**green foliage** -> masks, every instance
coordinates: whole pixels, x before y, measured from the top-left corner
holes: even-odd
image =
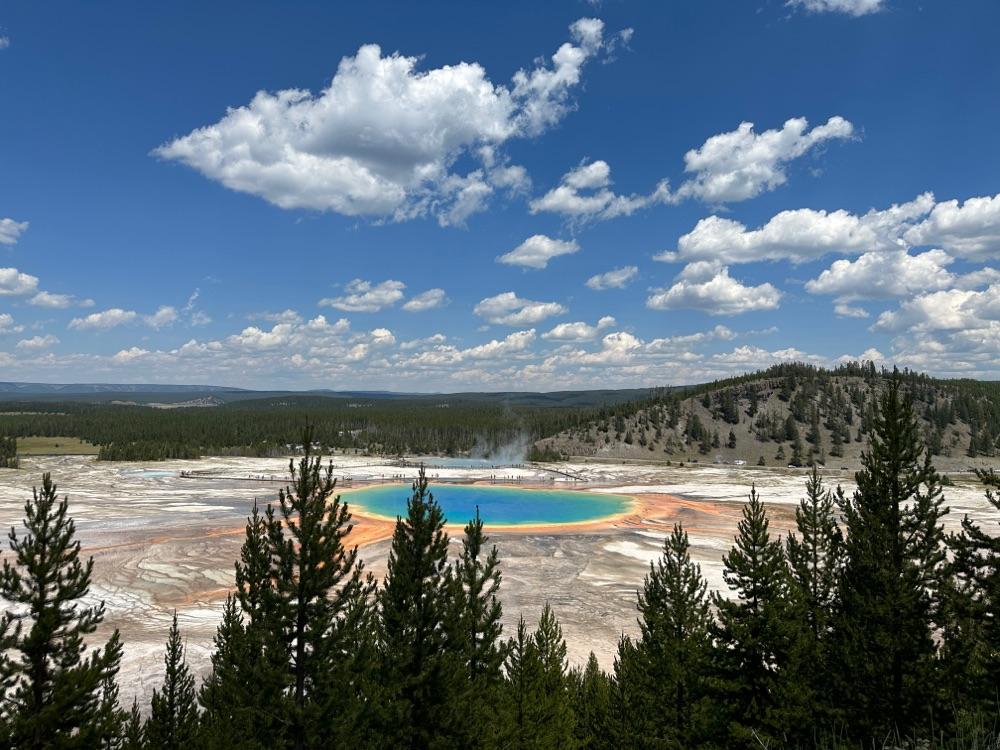
[[[154,690],[150,706],[150,715],[144,726],[145,741],[152,747],[164,750],[183,750],[192,746],[197,737],[199,719],[195,691],[195,681],[185,660],[185,651],[178,628],[177,616],[175,611],[169,633],[164,658],[165,675],[161,688]]]
[[[633,738],[642,747],[662,746],[695,747],[706,739],[711,714],[708,684],[712,620],[706,582],[702,576],[700,566],[690,559],[688,534],[676,524],[671,534],[665,541],[662,556],[650,569],[638,598],[640,637],[636,643],[626,645],[625,649],[634,653],[619,652],[622,663],[632,658],[633,666],[621,679],[630,680],[632,684],[623,686],[623,693],[632,704],[628,708]]]
[[[923,451],[910,400],[901,394],[900,379],[894,378],[873,412],[871,440],[856,478],[858,487],[852,498],[841,498],[840,507],[846,530],[846,564],[840,580],[840,608],[834,620],[833,648],[838,678],[838,701],[853,732],[862,737],[882,735],[895,731],[905,735],[917,730],[930,730],[935,723],[933,683],[936,651],[934,639],[936,593],[940,587],[945,553],[940,519],[945,514],[938,477]]]
[[[506,665],[507,681],[504,693],[506,732],[502,746],[514,750],[571,750],[577,746],[576,720],[571,703],[570,679],[567,672],[566,645],[559,625],[550,607],[546,603],[534,634],[529,635],[523,617],[519,622],[517,632],[508,645]]]
[[[445,520],[440,506],[429,491],[426,477],[422,469],[407,505],[407,517],[397,522],[388,559],[385,582],[378,595],[380,616],[380,669],[387,692],[388,725],[383,730],[393,746],[413,748],[446,747],[454,730],[453,702],[458,685],[456,652],[460,650],[452,635],[460,628],[448,618],[453,614],[451,599],[454,587],[448,563],[448,537],[444,530]]]
[[[753,487],[744,508],[734,546],[724,557],[724,579],[734,598],[713,597],[719,618],[715,628],[717,644],[715,655],[723,705],[728,721],[724,734],[727,744],[734,747],[751,747],[760,742],[784,742],[795,729],[796,710],[804,697],[795,683],[800,627],[793,615],[791,585],[780,541],[771,539],[764,505]]]
[[[307,429],[303,441],[305,453],[297,464],[290,462],[291,485],[279,492],[276,506],[268,505],[265,521],[271,585],[264,590],[266,646],[276,661],[286,665],[286,689],[283,702],[276,708],[282,716],[293,747],[299,750],[311,745],[310,739],[330,731],[331,717],[323,714],[338,684],[338,670],[346,666],[343,656],[349,636],[345,628],[366,604],[372,584],[364,578],[362,565],[357,558],[357,548],[348,548],[345,541],[351,530],[349,509],[335,493],[332,465],[323,470],[320,457],[311,456],[312,433]],[[340,696],[348,705],[351,696]],[[340,727],[347,733],[353,727]]]
[[[15,748],[91,748],[108,746],[121,728],[115,681],[122,652],[117,630],[103,647],[89,648],[85,645],[105,616],[104,604],[86,605],[81,601],[89,592],[93,561],[81,562],[74,521],[68,516],[68,498],[58,499],[56,486],[47,472],[42,478],[42,486],[25,505],[24,536],[11,529],[9,536],[12,558],[4,559],[0,582],[0,596],[7,606],[0,623],[0,682],[4,692],[0,708],[0,740]]]
[[[465,718],[456,724],[456,740],[461,747],[471,749],[497,747],[500,727],[499,701],[503,679],[502,609],[498,596],[501,579],[498,550],[494,547],[485,553],[487,538],[483,531],[483,524],[477,507],[476,516],[465,526],[462,554],[453,567],[451,601],[452,611],[447,619],[453,631],[451,637],[459,656],[462,668],[456,678],[456,699],[464,708]]]
[[[0,435],[0,468],[18,468],[19,465],[17,455],[17,441],[16,437],[7,437]]]

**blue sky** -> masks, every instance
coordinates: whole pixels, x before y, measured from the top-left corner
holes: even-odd
[[[57,3],[10,1],[0,11],[0,380],[218,383],[250,387],[537,390],[695,382],[793,359],[827,365],[859,355],[948,376],[1000,378],[1000,52],[995,43],[1000,6],[991,0],[909,2],[902,0],[749,0],[451,3]]]

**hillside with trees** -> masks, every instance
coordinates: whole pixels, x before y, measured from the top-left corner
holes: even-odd
[[[536,452],[546,455],[730,463],[737,461],[766,466],[821,466],[857,468],[872,428],[875,404],[892,377],[869,362],[845,364],[831,371],[803,364],[781,364],[760,372],[690,388],[657,391],[647,400],[604,407],[594,421],[569,428],[536,443]],[[912,400],[921,440],[940,467],[950,469],[979,464],[1000,454],[1000,383],[968,380],[943,380],[907,371],[898,374],[903,393]]]

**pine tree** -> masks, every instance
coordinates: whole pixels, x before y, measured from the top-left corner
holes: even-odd
[[[501,580],[498,551],[495,546],[483,557],[487,540],[477,506],[476,516],[465,526],[462,555],[455,565],[453,579],[454,593],[452,597],[453,612],[449,619],[454,632],[452,637],[460,653],[462,668],[460,695],[456,697],[463,704],[465,717],[457,726],[460,735],[457,739],[461,746],[469,749],[495,746],[498,727],[497,708],[502,676],[503,655],[502,644],[502,607],[497,597]]]
[[[835,671],[841,678],[839,704],[845,708],[848,727],[866,740],[896,732],[904,736],[935,721],[933,711],[935,602],[945,557],[941,519],[945,513],[939,479],[924,451],[910,401],[900,393],[900,377],[895,373],[872,416],[870,445],[862,455],[862,470],[856,473],[857,489],[852,498],[843,498],[840,506],[846,529],[846,562],[840,588],[841,605],[834,623]]]
[[[203,709],[202,744],[210,750],[238,746],[247,750],[269,747],[264,742],[274,739],[271,735],[260,736],[261,723],[255,718],[259,710],[254,699],[253,663],[264,656],[260,651],[249,652],[247,635],[236,597],[231,595],[227,598],[214,640],[214,648],[211,657],[212,670],[199,691],[199,702]]]
[[[798,707],[791,679],[796,672],[797,631],[790,615],[790,583],[780,541],[770,539],[766,510],[753,487],[740,521],[734,547],[723,557],[725,582],[736,596],[731,600],[715,594],[718,622],[715,626],[717,642],[715,657],[718,665],[723,704],[729,719],[727,744],[746,747],[783,741],[792,727],[791,717]]]
[[[506,665],[507,679],[505,698],[507,735],[502,746],[514,750],[571,750],[576,747],[576,720],[571,706],[566,658],[566,645],[559,625],[550,607],[546,604],[535,632],[529,637],[522,617],[515,636],[509,644]]]
[[[199,695],[199,700],[204,710],[204,742],[210,748],[223,748],[236,744],[247,749],[278,747],[285,745],[287,725],[281,708],[289,681],[286,649],[281,638],[280,620],[273,616],[275,599],[266,519],[255,502],[247,522],[240,557],[235,566],[236,592],[226,604],[214,641],[211,672]]]
[[[457,654],[461,651],[450,637],[448,616],[454,611],[451,599],[454,590],[447,561],[449,540],[444,530],[445,519],[440,506],[429,491],[425,474],[422,467],[407,506],[407,516],[397,520],[388,560],[386,578],[378,596],[381,619],[380,650],[382,683],[387,693],[389,713],[385,741],[388,746],[417,749],[446,745],[454,731],[453,696],[456,689]]]
[[[947,609],[944,625],[943,662],[948,674],[943,688],[950,693],[951,701],[966,714],[995,712],[1000,694],[1000,627],[994,615],[1000,607],[1000,535],[990,533],[967,515],[963,518],[961,533],[951,535],[948,541],[953,553],[950,582],[944,597]],[[992,507],[1000,511],[1000,476],[992,470],[977,472],[986,487],[986,498]]]
[[[177,616],[175,611],[169,633],[164,657],[165,675],[161,688],[153,692],[150,707],[150,715],[144,726],[144,735],[148,743],[159,750],[183,750],[190,747],[197,739],[199,719],[195,691],[195,681],[186,662],[184,646],[179,632]]]
[[[132,705],[125,719],[122,735],[121,750],[144,750],[146,746],[143,723],[137,701],[134,699]]]
[[[116,705],[109,702],[117,697],[114,683],[119,667],[122,651],[117,630],[102,648],[87,649],[85,639],[93,634],[105,616],[104,603],[85,607],[79,601],[88,594],[94,559],[80,562],[80,544],[75,539],[75,524],[68,514],[68,498],[58,499],[56,486],[47,472],[42,478],[42,486],[25,505],[24,535],[20,537],[12,527],[9,536],[13,560],[5,559],[0,577],[0,597],[8,604],[0,623],[0,642],[5,653],[0,672],[4,687],[0,724],[0,737],[16,748],[99,748],[114,740]]]
[[[821,698],[827,691],[832,678],[829,654],[830,626],[838,601],[839,578],[843,569],[844,539],[836,518],[836,505],[834,493],[824,487],[822,478],[815,467],[806,483],[806,497],[801,500],[795,512],[797,535],[788,535],[785,548],[792,585],[792,616],[798,620],[800,638],[802,674],[797,676],[799,699],[813,704],[813,723],[817,726],[824,725],[821,731],[829,731],[830,704]],[[838,488],[836,497],[842,497],[842,491]]]
[[[364,576],[362,564],[357,560],[357,548],[348,548],[345,541],[351,529],[349,508],[335,493],[332,465],[322,470],[320,457],[312,455],[312,431],[307,429],[303,439],[304,453],[297,466],[290,461],[291,486],[279,491],[277,506],[268,505],[266,518],[270,587],[262,586],[265,649],[274,653],[274,663],[285,664],[287,684],[284,699],[276,708],[287,727],[287,735],[293,750],[303,750],[315,743],[328,744],[330,728],[344,717],[327,715],[326,709],[336,706],[331,697],[343,689],[341,671],[352,663],[345,649],[351,634],[343,627],[349,616],[352,624],[366,607],[373,583]],[[346,690],[339,696],[348,716],[360,715],[349,703],[354,691]],[[248,604],[255,605],[248,591]],[[340,727],[340,731],[352,731],[350,727]],[[250,578],[257,573],[247,570]]]
[[[600,668],[595,655],[591,652],[584,670],[574,669],[570,674],[570,680],[572,696],[572,709],[576,719],[576,743],[581,750],[618,750],[612,738],[612,687],[610,678]]]
[[[676,524],[671,534],[665,541],[662,557],[650,569],[638,598],[640,638],[636,646],[641,683],[630,689],[629,693],[640,697],[642,703],[634,712],[642,723],[636,728],[646,746],[662,745],[693,748],[704,738],[707,715],[707,685],[711,616],[707,586],[698,564],[690,559],[688,534]]]
[[[826,638],[836,602],[838,581],[843,565],[843,535],[836,520],[836,505],[833,493],[826,489],[815,466],[806,483],[806,497],[801,500],[795,512],[797,535],[789,535],[786,541],[786,554],[792,578],[801,595],[806,623],[814,641],[818,644]]]

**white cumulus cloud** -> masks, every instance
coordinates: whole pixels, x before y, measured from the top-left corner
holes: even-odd
[[[543,234],[536,234],[527,239],[511,251],[496,258],[498,262],[510,265],[515,265],[528,268],[541,269],[546,268],[551,258],[578,252],[580,248],[575,240],[568,241],[551,238]]]
[[[144,323],[151,328],[158,329],[171,325],[178,320],[179,316],[177,309],[172,306],[160,306],[155,313],[149,315],[143,316]]]
[[[444,289],[439,288],[433,288],[414,296],[401,306],[403,310],[409,312],[421,312],[443,306],[448,302]]]
[[[807,11],[815,13],[823,13],[827,12],[840,13],[858,17],[878,12],[884,9],[886,0],[786,0],[788,6],[801,8]]]
[[[376,312],[394,305],[402,299],[405,284],[399,281],[390,279],[376,284],[360,279],[354,279],[345,286],[345,294],[338,297],[321,299],[318,305],[332,307],[345,312]]]
[[[16,296],[34,293],[37,289],[39,279],[32,275],[20,272],[15,268],[0,268],[0,296]]]
[[[747,263],[765,260],[789,260],[795,263],[809,262],[830,253],[854,255],[873,250],[898,249],[902,235],[914,221],[927,214],[935,204],[932,193],[926,193],[909,202],[892,206],[884,210],[872,210],[860,216],[844,210],[831,211],[807,209],[786,210],[778,213],[758,229],[749,229],[738,221],[717,216],[701,219],[693,230],[679,238],[676,252],[661,253],[656,259],[669,262],[678,261],[711,260],[729,264]]]
[[[611,45],[600,19],[583,18],[570,25],[571,42],[563,43],[549,61],[538,61],[532,69],[517,71],[509,87],[491,82],[481,64],[463,62],[429,70],[419,70],[420,58],[395,53],[384,55],[378,44],[363,45],[354,56],[343,57],[329,86],[317,94],[299,88],[257,93],[249,104],[229,109],[223,119],[162,145],[153,152],[162,158],[179,161],[231,189],[259,196],[281,207],[331,211],[350,216],[390,217],[400,220],[431,213],[443,224],[459,223],[482,208],[495,186],[510,189],[524,184],[524,176],[496,159],[493,149],[512,138],[536,135],[559,121],[572,108],[571,93],[579,85],[584,64]],[[464,175],[451,171],[456,161],[465,154],[481,160],[484,166]],[[490,158],[483,160],[483,146]]]
[[[893,251],[865,253],[853,261],[844,259],[838,260],[816,278],[807,282],[804,288],[811,293],[835,296],[843,302],[865,299],[900,297],[923,291],[945,289],[954,282],[955,276],[945,268],[954,261],[944,250],[930,250],[914,256],[902,249]]]
[[[956,200],[943,201],[936,204],[926,219],[906,232],[905,239],[913,245],[938,245],[956,254],[971,260],[1000,259],[1000,194],[994,196],[968,198],[962,205]]]
[[[773,190],[787,181],[786,164],[828,140],[853,138],[854,130],[852,123],[839,116],[833,116],[826,123],[809,130],[807,119],[799,117],[787,120],[782,128],[755,133],[753,123],[743,121],[735,131],[713,135],[699,148],[688,151],[685,155],[685,172],[695,175],[676,190],[673,199],[678,200],[693,197],[709,203],[721,203],[747,200],[765,191]]]
[[[82,307],[92,307],[95,302],[91,299],[79,299],[73,295],[56,293],[45,291],[39,291],[28,301],[30,305],[53,309],[64,309],[75,306]]]
[[[558,324],[542,336],[543,339],[561,341],[588,341],[596,339],[601,331],[616,324],[615,318],[611,316],[603,316],[594,326],[581,321]]]
[[[29,222],[17,222],[10,218],[0,219],[0,245],[14,245],[22,234],[28,229]]]
[[[77,330],[106,330],[133,322],[138,318],[138,314],[134,311],[117,308],[112,308],[107,310],[93,313],[83,317],[71,319],[68,328]]]
[[[494,324],[515,326],[535,324],[549,317],[566,313],[567,309],[561,304],[554,302],[539,302],[521,298],[511,291],[483,299],[474,308],[475,314]]]
[[[559,214],[575,221],[588,221],[612,219],[621,216],[628,216],[640,210],[659,203],[667,203],[670,199],[669,184],[663,179],[649,195],[633,194],[627,195],[617,194],[610,189],[611,182],[609,165],[603,160],[584,163],[564,175],[559,185],[530,203],[530,213],[549,212]]]
[[[16,345],[17,349],[30,350],[39,350],[48,348],[59,343],[59,339],[53,335],[37,335],[33,337],[19,341]]]
[[[584,285],[593,290],[622,289],[639,274],[637,266],[623,266],[604,273],[594,275],[587,279]]]
[[[646,305],[653,310],[687,309],[700,310],[712,315],[735,315],[752,311],[776,309],[780,304],[781,292],[768,282],[755,286],[747,286],[730,276],[727,267],[707,262],[698,262],[687,265],[670,288],[656,290],[647,298]]]

